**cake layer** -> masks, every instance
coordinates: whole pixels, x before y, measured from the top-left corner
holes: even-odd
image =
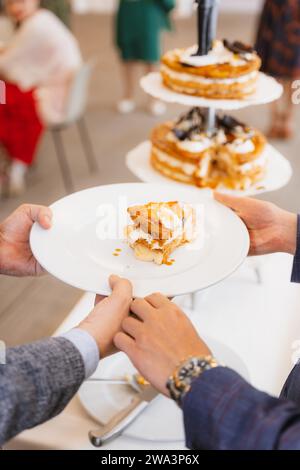
[[[193,208],[189,205],[176,202],[170,202],[166,203],[151,203],[141,206],[134,206],[129,208],[128,212],[134,223],[136,239],[142,238],[148,243],[152,242],[157,244],[161,247],[165,244],[169,243],[174,239],[179,237],[184,241],[189,241],[193,236],[193,227],[195,223],[195,213]]]
[[[239,122],[230,116],[217,116],[217,129],[209,133],[205,130],[204,113],[198,108],[194,108],[175,123],[169,122],[159,125],[153,130],[151,138],[152,143],[151,164],[157,171],[170,178],[177,181],[201,187],[215,188],[221,185],[236,189],[245,189],[261,180],[265,176],[268,160],[265,151],[266,138],[259,131]],[[199,143],[205,150],[197,152]]]
[[[176,159],[172,160],[176,162],[176,166],[172,163],[168,162],[164,159],[161,158],[161,154],[159,154],[153,149],[151,156],[151,164],[157,171],[171,179],[176,181],[200,187],[215,187],[214,182],[207,179],[202,178],[201,180],[195,176],[195,173],[191,174],[186,173],[184,168],[181,168]]]
[[[203,136],[203,139],[197,140],[196,145],[202,143],[202,149],[197,148],[192,151],[190,146],[190,148],[186,145],[186,141],[180,141],[172,134],[172,130],[174,126],[174,122],[169,122],[156,126],[153,130],[151,136],[151,141],[155,147],[175,157],[178,157],[187,164],[193,164],[203,157],[205,156],[206,151],[214,145],[212,141],[207,136]]]
[[[208,153],[211,154],[211,150],[226,152],[236,164],[242,164],[251,162],[260,156],[264,149],[266,144],[266,139],[262,133],[255,129],[251,129],[252,134],[250,139],[246,140],[246,144],[250,144],[250,149],[241,138],[234,139],[234,136],[224,134],[224,141],[220,140],[218,135],[209,136],[204,132],[198,135],[195,141],[197,143],[208,140],[210,142],[203,151],[187,151],[188,147],[183,145],[187,140],[180,140],[176,138],[172,131],[174,127],[174,123],[168,122],[159,125],[154,128],[151,134],[151,141],[154,148],[168,155],[180,160],[180,162],[185,164],[188,172],[192,172],[193,165],[199,165]],[[192,139],[188,139],[188,143],[192,143]]]
[[[225,80],[218,82],[214,82],[208,83],[204,81],[196,81],[192,75],[188,76],[185,72],[181,77],[182,74],[172,71],[165,67],[161,69],[161,73],[164,85],[169,88],[178,93],[186,94],[194,96],[203,97],[213,99],[242,99],[249,95],[253,94],[255,92],[258,75],[258,72],[254,72],[246,76],[246,81],[234,81],[227,84]]]
[[[240,43],[230,43],[227,41],[215,41],[212,50],[205,56],[195,56],[197,48],[181,49],[177,49],[168,52],[162,57],[162,61],[161,73],[165,86],[176,92],[186,94],[214,99],[241,99],[248,95],[254,93],[258,77],[258,72],[261,66],[261,60],[253,49]]]
[[[167,264],[171,253],[178,247],[190,242],[195,239],[197,228],[196,213],[194,208],[187,204],[176,202],[149,203],[144,205],[129,207],[128,212],[134,224],[130,225],[126,228],[126,237],[130,246],[134,251],[137,258],[143,261],[153,261],[157,264]]]
[[[161,58],[162,64],[173,70],[182,73],[186,73],[197,76],[215,79],[222,79],[235,78],[243,76],[259,70],[261,66],[261,60],[255,51],[242,55],[233,53],[223,46],[221,41],[216,41],[215,43],[214,50],[206,56],[194,57],[192,53],[196,51],[192,48],[184,49],[176,49],[168,52]],[[209,63],[211,55],[218,47],[222,50],[219,54],[215,54],[215,60],[211,63]]]
[[[174,250],[178,248],[182,245],[182,241],[178,239],[178,240],[172,242],[169,246],[159,250],[150,247],[141,241],[137,241],[132,247],[134,251],[136,258],[141,261],[148,262],[154,262],[159,265],[165,264],[169,264],[169,259]]]
[[[154,169],[163,175],[175,181],[196,186],[200,188],[206,188],[215,189],[223,187],[225,188],[237,190],[245,190],[258,183],[264,178],[266,169],[259,168],[255,168],[245,174],[231,171],[230,173],[220,168],[214,168],[211,174],[206,178],[200,178],[195,175],[187,175],[181,170],[163,162],[152,151],[151,158],[151,163]]]

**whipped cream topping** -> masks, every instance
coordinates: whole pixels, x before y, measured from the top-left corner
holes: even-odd
[[[178,229],[182,224],[177,214],[174,213],[170,208],[163,206],[159,209],[158,213],[158,217],[161,223],[167,230],[171,230],[173,231]]]
[[[200,153],[212,147],[212,140],[206,137],[201,138],[203,139],[197,140],[190,140],[178,141],[177,143],[177,147],[182,150],[185,151],[192,153],[196,153],[194,154]]]
[[[237,83],[246,83],[249,81],[253,80],[258,76],[258,72],[254,71],[248,74],[242,75],[238,77],[232,78],[208,78],[189,73],[184,73],[175,71],[170,68],[164,64],[161,67],[162,72],[163,72],[167,75],[175,80],[178,80],[182,82],[192,82],[202,84],[218,84],[229,85]]]
[[[251,153],[255,151],[255,146],[252,140],[252,139],[243,140],[241,139],[237,139],[232,142],[233,143],[227,144],[227,145],[230,151],[234,153],[240,154],[244,154]]]
[[[255,160],[251,162],[246,163],[238,167],[238,171],[242,174],[246,174],[256,168],[261,169],[265,168],[265,167],[268,162],[268,157],[266,152],[264,152],[260,157]]]
[[[247,175],[247,173],[251,172],[256,169],[261,169],[265,168],[268,162],[268,156],[266,152],[263,152],[259,157],[252,161],[242,164],[237,164],[232,158],[230,154],[226,153],[220,153],[219,157],[224,163],[230,167],[236,172],[242,175]]]
[[[252,128],[247,126],[236,119],[228,115],[217,115],[216,124],[216,128],[208,133],[205,129],[205,116],[203,112],[200,108],[194,107],[188,113],[181,116],[167,136],[167,140],[176,144],[177,148],[196,155],[202,153],[208,149],[226,145],[228,149],[233,153],[243,154],[252,153],[255,149],[255,145],[253,139],[255,132]]]
[[[150,245],[153,250],[157,250],[161,249],[161,247],[158,241],[152,237],[152,235],[143,231],[141,228],[134,228],[133,230],[129,232],[128,237],[128,241],[131,246],[133,246],[136,242],[140,240],[144,240]]]
[[[254,55],[253,53],[248,53],[243,56],[238,54],[234,53],[224,46],[224,41],[216,40],[211,51],[207,55],[201,56],[194,55],[197,53],[198,47],[197,45],[191,47],[182,52],[179,53],[181,63],[189,65],[195,67],[202,67],[211,65],[222,64],[228,63],[233,66],[241,66],[246,64],[249,60],[253,59]]]
[[[201,178],[205,178],[208,176],[210,169],[211,163],[211,159],[210,155],[206,155],[202,160],[200,165],[200,169],[199,167],[196,172],[196,176]]]
[[[219,145],[223,145],[223,144],[227,143],[227,137],[224,130],[219,128],[214,137],[214,141]]]
[[[179,169],[188,176],[194,176],[204,179],[208,177],[210,172],[211,159],[209,155],[203,158],[199,164],[200,165],[194,165],[190,164],[187,168],[187,164],[181,162],[175,158],[168,155],[160,151],[155,150],[156,155],[159,161],[163,163],[167,163],[171,167],[175,169]],[[231,158],[229,154],[222,155],[222,159],[227,162],[227,164],[233,167],[235,171],[236,171],[242,175],[247,175],[247,173],[251,172],[255,169],[264,169],[268,161],[267,153],[263,153],[262,155],[253,161],[240,165],[234,165]],[[251,185],[252,183],[250,179]]]
[[[196,174],[203,178],[207,177],[209,172],[210,166],[210,161],[211,161],[209,156],[204,157],[201,161],[194,164],[185,163],[159,150],[155,149],[155,154],[157,158],[161,163],[165,163],[172,168],[181,170],[185,174],[188,176],[192,176]]]
[[[168,165],[173,168],[182,170],[186,175],[191,176],[194,174],[197,169],[198,168],[196,164],[186,163],[182,162],[175,158],[157,149],[155,149],[155,154],[159,161]]]
[[[182,204],[182,208],[184,220],[180,218],[170,209],[166,207],[163,207],[159,210],[158,215],[160,221],[164,226],[168,230],[172,233],[171,237],[163,241],[163,245],[168,245],[176,239],[180,238],[190,241],[195,237],[193,213],[187,211],[185,204]],[[128,238],[129,244],[133,246],[138,240],[145,240],[150,245],[152,249],[161,249],[162,247],[157,239],[156,239],[150,234],[145,232],[139,227],[133,227],[128,234]]]
[[[153,237],[148,233],[144,232],[141,228],[135,228],[135,229],[129,232],[128,237],[130,244],[134,244],[135,243],[139,240],[142,239],[146,241],[150,244],[152,244],[154,241]]]

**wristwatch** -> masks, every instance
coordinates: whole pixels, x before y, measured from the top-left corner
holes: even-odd
[[[183,397],[188,393],[191,388],[193,381],[197,378],[204,372],[211,369],[215,368],[219,366],[219,364],[213,356],[205,356],[203,357],[191,357],[181,363],[176,369],[173,375],[169,379],[167,383],[167,389],[169,390],[171,398],[181,407]]]

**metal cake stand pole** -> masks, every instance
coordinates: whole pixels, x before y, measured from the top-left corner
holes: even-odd
[[[195,0],[198,5],[198,18],[197,16],[198,24],[198,50],[195,56],[200,56],[207,55],[212,48],[213,42],[216,38],[219,0]],[[213,108],[206,108],[206,129],[209,133],[214,130],[216,126],[216,110]]]
[[[198,5],[198,50],[195,56],[200,56],[207,55],[212,48],[217,32],[218,6],[220,0],[195,0]],[[206,131],[210,133],[214,131],[216,127],[216,109],[212,107],[205,108],[206,116]],[[191,304],[191,310],[195,312],[197,292],[190,294]]]
[[[195,0],[198,5],[198,52],[195,54],[198,56],[202,56],[207,54],[211,50],[213,41],[216,37],[217,26],[218,12],[218,8],[219,0]]]
[[[216,128],[216,118],[217,112],[215,108],[207,108],[205,109],[206,113],[206,131],[209,132],[213,132]]]

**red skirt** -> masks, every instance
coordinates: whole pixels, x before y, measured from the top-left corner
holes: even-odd
[[[18,160],[28,165],[32,164],[35,156],[38,144],[44,130],[44,126],[38,116],[36,102],[34,96],[34,90],[26,92],[20,90],[18,86],[10,83],[6,83],[6,104],[0,104],[0,142],[5,148],[12,159]]]

